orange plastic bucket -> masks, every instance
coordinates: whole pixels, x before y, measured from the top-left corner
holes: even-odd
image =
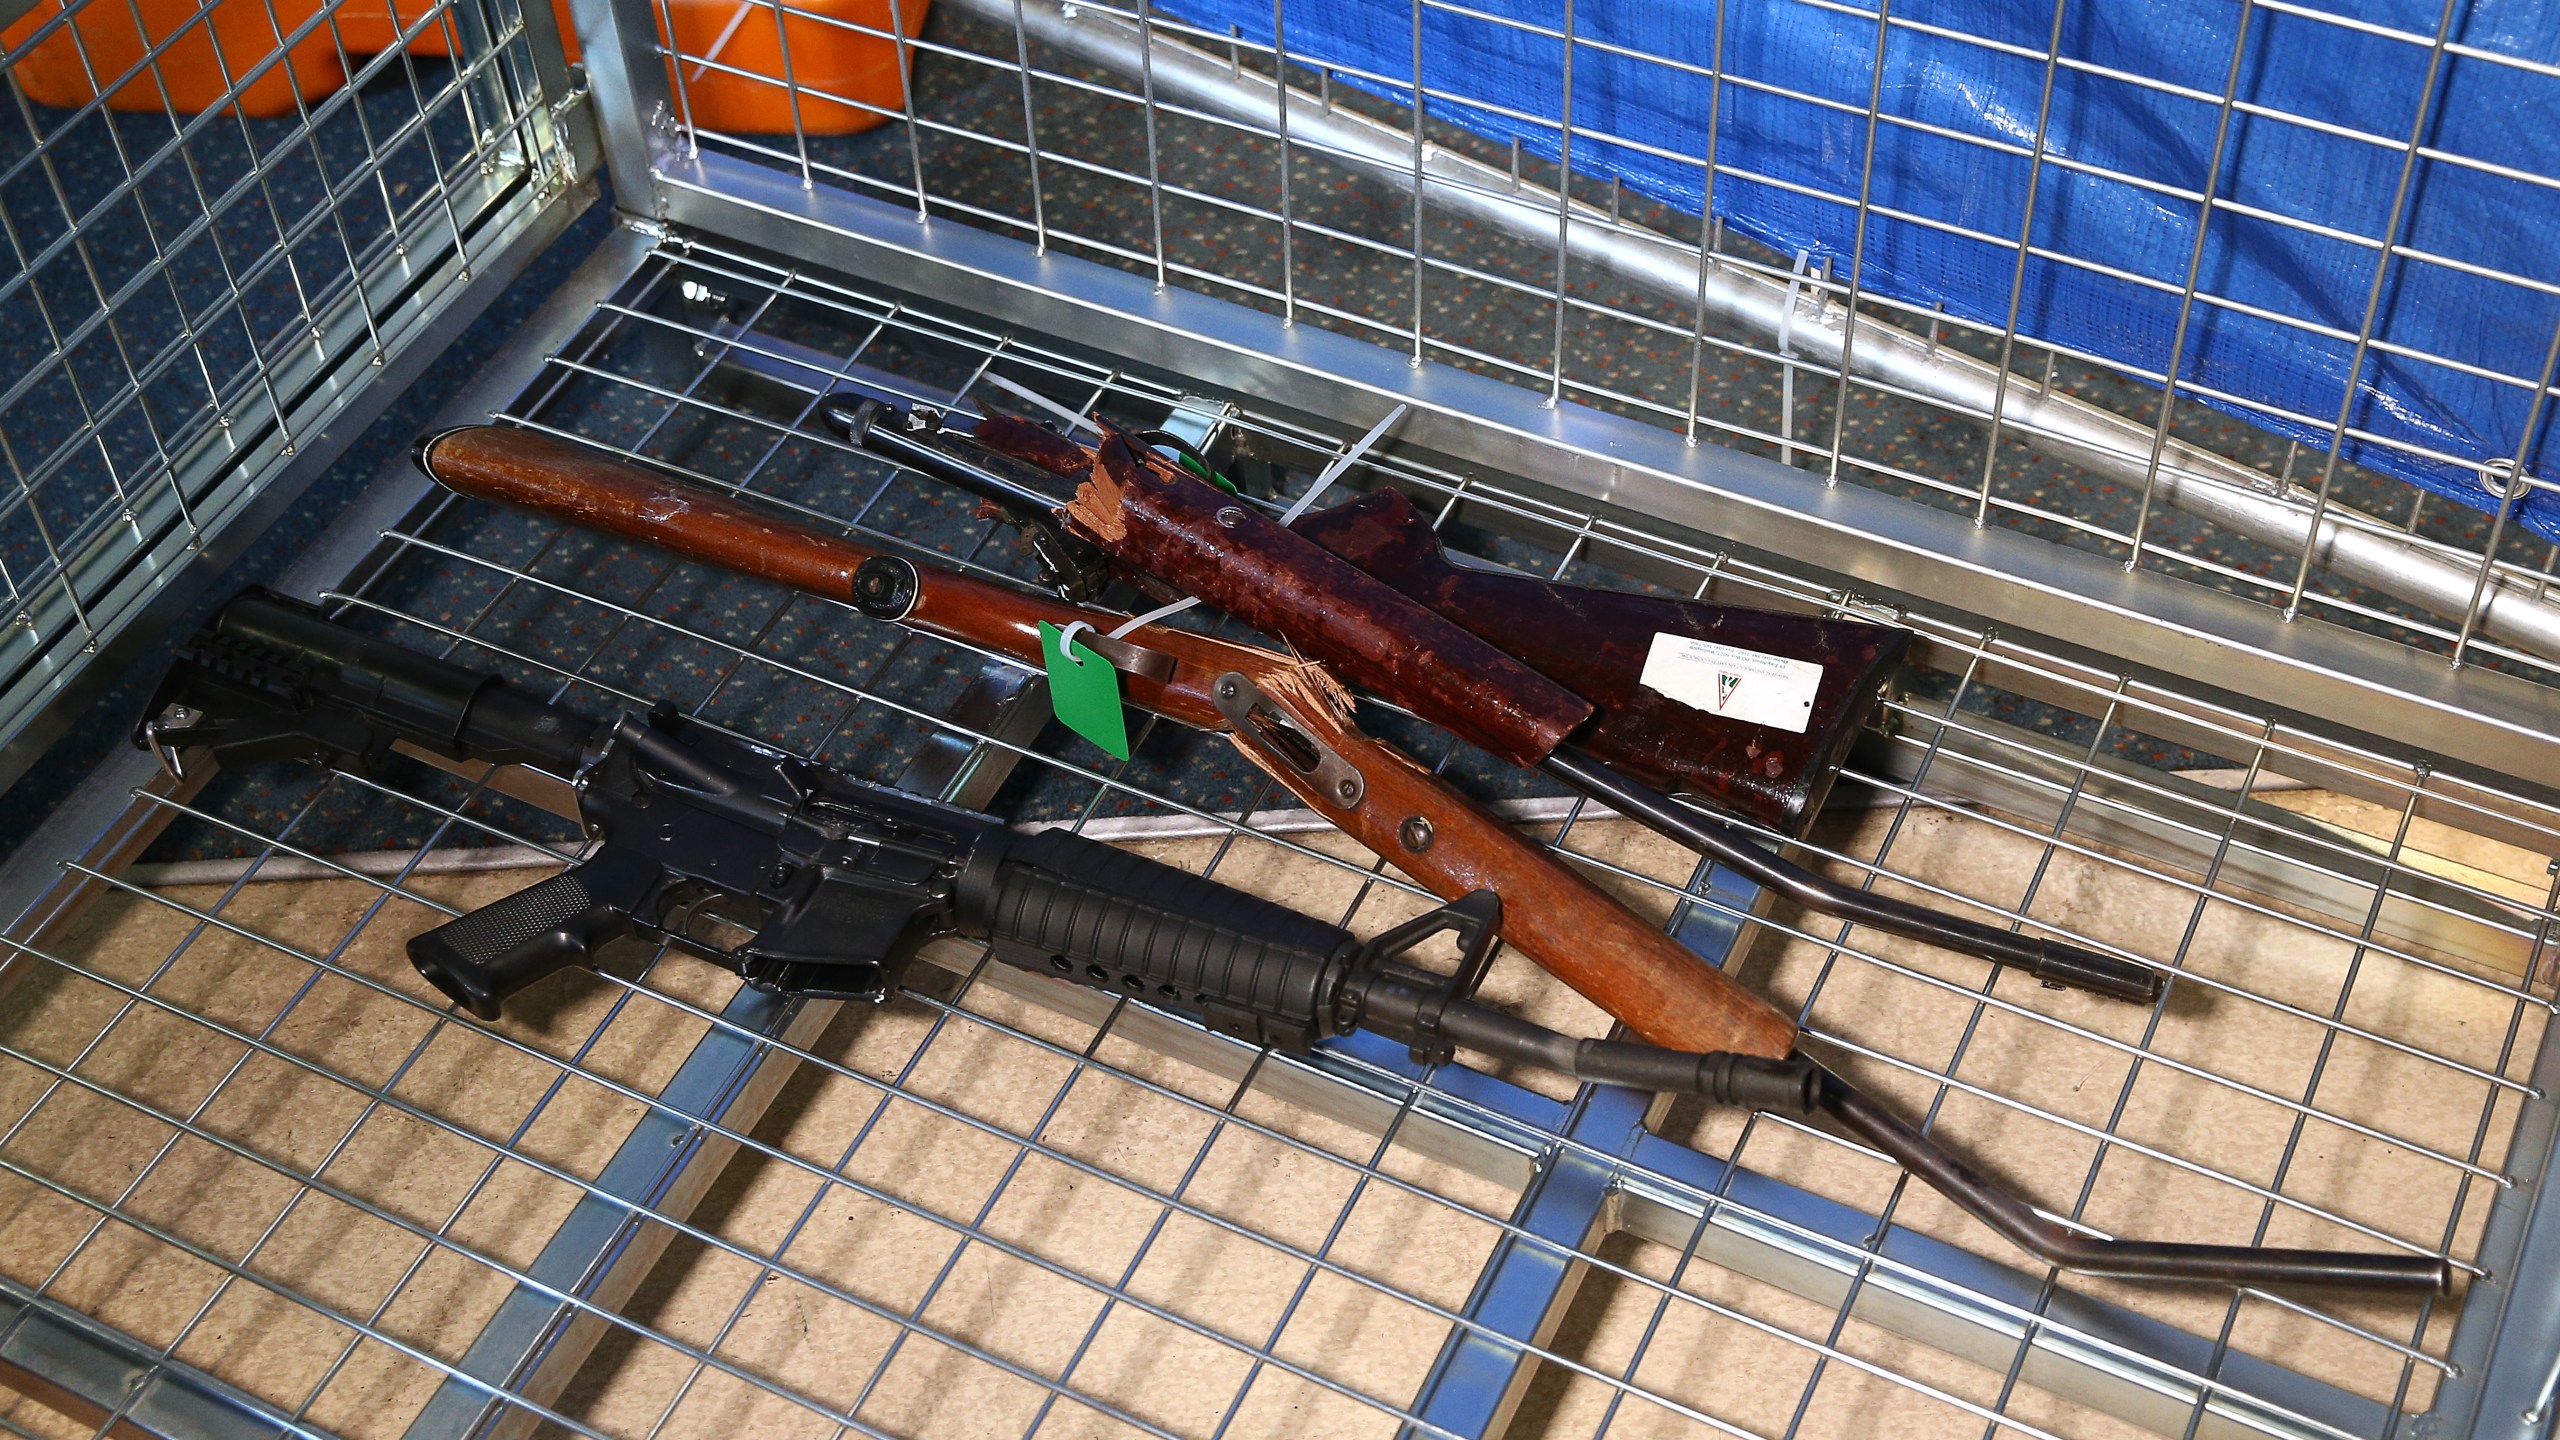
[[[320,10],[320,0],[214,0],[204,24],[196,0],[93,0],[19,61],[13,74],[32,101],[60,109],[87,104],[105,84],[112,109],[199,112],[222,101],[233,77],[245,75],[277,52],[280,40]],[[681,94],[696,126],[735,133],[789,133],[796,127],[773,0],[664,0],[684,56]],[[799,127],[812,134],[846,134],[870,128],[888,118],[856,104],[896,111],[904,100],[896,47],[890,40],[892,0],[788,0],[789,76],[800,90]],[[391,49],[404,29],[392,7],[413,27],[425,13],[424,0],[342,0],[331,24],[322,23],[238,96],[238,107],[253,118],[281,115],[346,83],[339,45],[352,58]],[[13,50],[62,9],[62,0],[44,0],[0,35],[0,42]],[[417,55],[449,55],[450,26],[439,18],[419,31],[409,49]],[[896,21],[908,37],[919,32],[931,0],[896,0]],[[580,54],[564,0],[554,0],[568,59]],[[152,46],[173,35],[157,62],[119,83]]]
[[[288,35],[318,10],[318,0],[274,0],[271,19],[269,0],[216,0],[202,21],[190,0],[94,0],[18,62],[12,73],[31,101],[56,108],[75,108],[95,98],[101,86],[108,87],[112,109],[199,112],[222,101],[234,78],[245,76],[279,50],[279,33]],[[237,102],[248,115],[262,117],[292,112],[297,94],[306,100],[329,94],[347,80],[337,48],[325,27],[320,27],[246,87]],[[0,35],[0,42],[13,50],[62,10],[61,0],[44,0]],[[150,49],[165,40],[154,65],[137,69]]]
[[[799,89],[798,126],[808,134],[844,134],[870,129],[889,117],[837,99],[897,110],[905,103],[896,45],[886,37],[893,24],[891,0],[791,0],[788,12],[778,12],[771,0],[670,0],[681,60],[681,100],[696,127],[734,133],[788,133],[795,130],[791,88],[785,84],[782,39],[789,36],[789,80]],[[921,27],[931,0],[897,0],[895,22],[911,38]]]

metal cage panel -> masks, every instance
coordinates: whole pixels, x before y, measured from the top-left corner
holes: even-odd
[[[62,692],[211,546],[227,549],[319,468],[432,353],[568,211],[579,148],[552,110],[568,89],[549,10],[512,5],[182,5],[85,0],[69,6],[15,7],[0,61],[11,87],[0,157],[0,227],[10,252],[0,283],[0,331],[7,335],[0,454],[9,474],[0,523],[0,772],[13,778],[66,719]]]
[[[658,6],[599,4],[652,60],[632,69],[634,114],[662,128],[627,157],[722,155],[1204,292],[1643,422],[2248,597],[2278,610],[2382,633],[2461,663],[2475,658],[2541,675],[2560,650],[2560,616],[2545,596],[2552,544],[2516,518],[2549,491],[2537,462],[2548,345],[2502,369],[2393,338],[2394,310],[2447,274],[2484,287],[2462,303],[2535,316],[2551,310],[2548,277],[2413,234],[2428,167],[2511,182],[2533,204],[2560,179],[2434,132],[2452,87],[2539,96],[2548,61],[2483,34],[2452,4],[2424,31],[2304,6],[2248,3],[2211,12],[2254,66],[2279,25],[2294,46],[2353,45],[2390,92],[2350,126],[2308,101],[2220,97],[2077,52],[2061,5],[2025,44],[2006,10],[1970,18],[1876,6],[1710,6],[1663,15],[1652,54],[1616,11],[1559,5],[1350,7],[1103,5],[1034,0],[948,0],[925,36],[893,2],[867,25],[832,8],[776,4],[774,23],[893,49],[915,86],[892,104],[733,63]],[[2053,185],[2119,187],[2151,196],[2204,246],[2217,225],[2336,245],[2362,310],[2315,316],[2268,310],[2195,261],[2180,276],[2134,272],[2036,207],[2037,176]],[[1695,88],[1701,107],[1786,106],[1820,175],[1781,180],[1721,151],[1712,112],[1693,149],[1670,149],[1572,108],[1577,59]],[[2231,116],[2182,182],[2053,149],[2027,73],[2043,86],[2106,85]],[[2289,134],[2410,167],[2393,203],[2350,224],[2266,200],[2241,135],[2281,156]],[[2026,171],[2022,212],[1959,224],[1882,203],[1869,156],[1924,142]],[[2459,454],[2370,424],[2383,372],[2397,365],[2459,376],[2485,407],[2523,415],[2517,452]],[[2006,258],[2006,308],[1970,321],[1862,273],[1869,223],[1911,228],[1905,247],[1981,248]],[[2081,349],[2020,323],[2046,272],[2104,280],[2171,316],[2168,353]],[[1873,37],[1861,71],[1790,84],[1723,61],[1723,36],[1745,11],[1763,28],[1815,13]],[[2194,366],[2216,335],[2254,325],[2338,371],[2336,398],[2303,408],[2255,401]],[[1896,56],[1921,43],[2021,69],[2024,111],[1948,121]],[[792,120],[743,131],[689,103],[705,76],[899,123],[865,135],[821,134]],[[1822,208],[1853,241],[1818,261],[1744,238],[1776,203]],[[1460,32],[1525,44],[1560,73],[1535,79],[1548,109],[1519,109],[1522,57],[1453,47]],[[1664,174],[1720,217],[1643,197],[1611,176]],[[1417,127],[1409,104],[1417,65],[1433,122]],[[2431,490],[2395,478],[2391,466],[2451,478]]]
[[[994,573],[1022,571],[1000,529],[802,424],[830,377],[857,363],[939,393],[1003,378],[1215,439],[1286,494],[1395,402],[1415,407],[1369,475],[1431,500],[1453,547],[1564,578],[1897,618],[1919,633],[1917,678],[1811,835],[1761,837],[1857,880],[2179,968],[2172,1005],[2125,1016],[1791,911],[1388,713],[1364,717],[1802,1013],[1815,1048],[2078,1222],[2136,1233],[2389,1244],[2454,1259],[2460,1293],[2424,1308],[2150,1291],[2042,1273],[1836,1137],[1458,1067],[1419,1075],[1392,1046],[1343,1044],[1307,1061],[1243,1050],[1183,1019],[946,955],[884,1011],[773,1003],[687,960],[637,954],[543,1010],[484,1030],[443,1011],[399,962],[398,938],[573,852],[575,836],[494,790],[331,775],[282,792],[231,776],[182,790],[117,765],[10,871],[0,1170],[17,1217],[0,1302],[0,1371],[42,1403],[0,1415],[23,1432],[270,1433],[1045,1433],[2534,1435],[2547,1431],[2560,1299],[2534,1281],[2560,1251],[2547,1185],[2560,1050],[2549,1034],[2560,723],[2544,679],[2547,552],[2509,519],[2543,481],[2521,465],[2481,516],[2209,415],[2197,379],[1930,312],[1435,118],[1486,93],[1423,60],[1429,123],[1395,101],[1396,74],[1293,45],[1132,7],[968,0],[924,8],[574,0],[586,80],[627,223],[452,418],[504,415]],[[723,726],[1037,824],[1067,823],[1381,926],[1414,903],[1400,882],[1271,802],[1220,745],[1155,728],[1126,767],[1051,735],[1024,677],[819,603],[436,496],[395,475],[297,580],[366,625],[495,664],[594,707],[669,697]],[[898,84],[838,82],[811,61],[830,38],[884,54]],[[1569,1025],[1595,1018],[1511,962],[1504,997]],[[1885,45],[1940,18],[1826,5]],[[300,910],[264,898],[283,876],[327,881]],[[1871,86],[1852,128],[1910,127]],[[1557,146],[1630,147],[1585,118]],[[1482,22],[1489,10],[1428,0],[1411,12]],[[543,66],[540,16],[508,31]],[[1870,214],[1857,185],[1814,197]],[[2228,299],[2188,283],[2178,314]]]

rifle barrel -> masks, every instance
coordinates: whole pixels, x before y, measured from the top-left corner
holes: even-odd
[[[1735,832],[1618,773],[1575,745],[1564,745],[1540,767],[1591,798],[1813,910],[1890,933],[2021,970],[2050,985],[2074,988],[2145,1004],[2157,1002],[2166,989],[2166,976],[2152,967],[2063,942],[2022,935],[1842,883],[1765,852]]]
[[[2440,1293],[2450,1288],[2454,1273],[2448,1261],[2434,1254],[2397,1254],[2133,1240],[2092,1235],[2051,1221],[1936,1144],[1905,1121],[1828,1072],[1820,1074],[1818,1109],[2018,1246],[2065,1270],[2120,1279],[2226,1283],[2251,1286]]]

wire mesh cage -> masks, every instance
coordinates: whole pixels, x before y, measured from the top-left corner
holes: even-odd
[[[382,375],[414,374],[413,352],[438,349],[475,268],[491,269],[573,180],[577,162],[550,109],[566,88],[554,36],[537,47],[515,6],[270,5],[258,0],[208,4],[84,2],[25,9],[1,37],[11,88],[0,214],[10,250],[6,280],[8,493],[0,505],[0,603],[8,626],[0,668],[0,729],[18,770],[52,732],[40,723],[58,695],[202,549],[292,490],[276,485],[317,437],[325,460],[333,427]]]
[[[2243,594],[2282,611],[2373,627],[2458,659],[2549,660],[2538,454],[2555,316],[2547,261],[2499,219],[2549,203],[2551,159],[2485,112],[2537,103],[2549,69],[2531,39],[2457,4],[2380,17],[2293,6],[2119,8],[1874,6],[1575,6],[1103,5],[956,0],[967,19],[897,48],[924,76],[910,103],[867,107],[903,124],[869,143],[774,123],[752,132],[690,112],[686,77],[781,85],[676,37],[668,119],[680,142],[951,217],[1652,423]],[[892,28],[838,22],[885,48]],[[1413,121],[1417,66],[1431,123]],[[2364,84],[2327,83],[2349,61]]]
[[[2426,1303],[2142,1287],[2043,1270],[1868,1151],[1826,1132],[1350,1039],[1303,1058],[1251,1049],[1173,1012],[1015,973],[955,944],[881,1008],[777,1000],[683,955],[631,948],[496,1026],[469,1023],[415,976],[399,942],[577,855],[582,837],[491,775],[155,776],[138,756],[38,843],[46,871],[0,969],[0,1376],[31,1397],[0,1416],[20,1434],[1924,1434],[2361,1436],[2544,1433],[2551,1413],[2549,954],[2559,830],[2533,627],[2549,556],[2527,517],[2548,375],[2426,352],[2383,300],[2310,337],[2352,356],[2334,412],[2234,388],[2224,317],[2268,308],[2183,251],[2160,355],[2099,351],[2027,305],[2044,265],[2107,269],[2015,216],[1966,230],[1873,186],[1887,133],[2132,183],[2046,134],[1969,135],[1898,83],[1905,44],[1997,53],[2051,93],[2104,79],[2218,118],[2189,249],[2221,225],[2311,226],[2206,183],[2285,126],[2342,128],[2218,71],[2199,89],[2075,51],[2061,6],[2024,42],[1921,9],[1809,6],[1867,59],[1815,88],[1765,67],[1742,9],[1648,47],[1595,16],[1426,4],[1369,18],[961,0],[871,7],[594,2],[574,12],[602,152],[630,218],[456,412],[589,442],[838,530],[1005,578],[1033,573],[1005,527],[811,424],[818,397],[853,373],[924,398],[986,395],[993,380],[1191,438],[1277,507],[1397,400],[1413,418],[1342,483],[1401,489],[1461,554],[1580,583],[1898,621],[1915,631],[1914,674],[1813,829],[1756,837],[1855,883],[2174,969],[2167,1004],[2114,1007],[1803,911],[1382,706],[1361,719],[1802,1019],[1812,1051],[2072,1223],[2106,1234],[2387,1248],[2451,1261],[2455,1293]],[[1124,763],[1056,729],[1022,671],[818,601],[393,479],[296,580],[352,623],[507,675],[594,712],[666,702],[723,729],[1037,827],[1070,825],[1375,933],[1424,901],[1211,738],[1155,724]],[[2449,8],[2425,30],[2251,3],[2197,41],[2243,59],[2302,24],[2427,61],[2396,130],[2331,137],[2412,166],[2511,166],[2442,130],[2455,78],[2539,70]],[[2421,360],[2506,388],[2507,465],[2372,420]],[[1912,301],[1868,242],[1930,229],[2002,256],[2005,309]],[[1758,103],[1817,104],[1848,137],[1816,184],[1719,150]],[[1684,150],[1604,105],[1612,63],[1716,82],[1718,129]],[[1545,1023],[1596,1035],[1606,1017],[1510,955],[1488,992]],[[2414,200],[2376,221],[2371,276],[2474,260],[2425,248]],[[1485,25],[1558,64],[1553,105],[1479,61]],[[1847,247],[1780,243],[1771,191],[1847,218]]]

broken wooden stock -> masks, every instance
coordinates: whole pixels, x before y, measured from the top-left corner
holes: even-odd
[[[1890,625],[1559,583],[1521,574],[1461,567],[1450,560],[1429,520],[1400,491],[1382,488],[1297,519],[1291,529],[1475,635],[1495,642],[1594,706],[1595,714],[1571,739],[1636,779],[1791,834],[1809,820],[1903,658],[1910,633]],[[1676,700],[1640,682],[1657,635],[1698,640],[1817,665],[1822,673],[1800,731],[1733,718]]]

